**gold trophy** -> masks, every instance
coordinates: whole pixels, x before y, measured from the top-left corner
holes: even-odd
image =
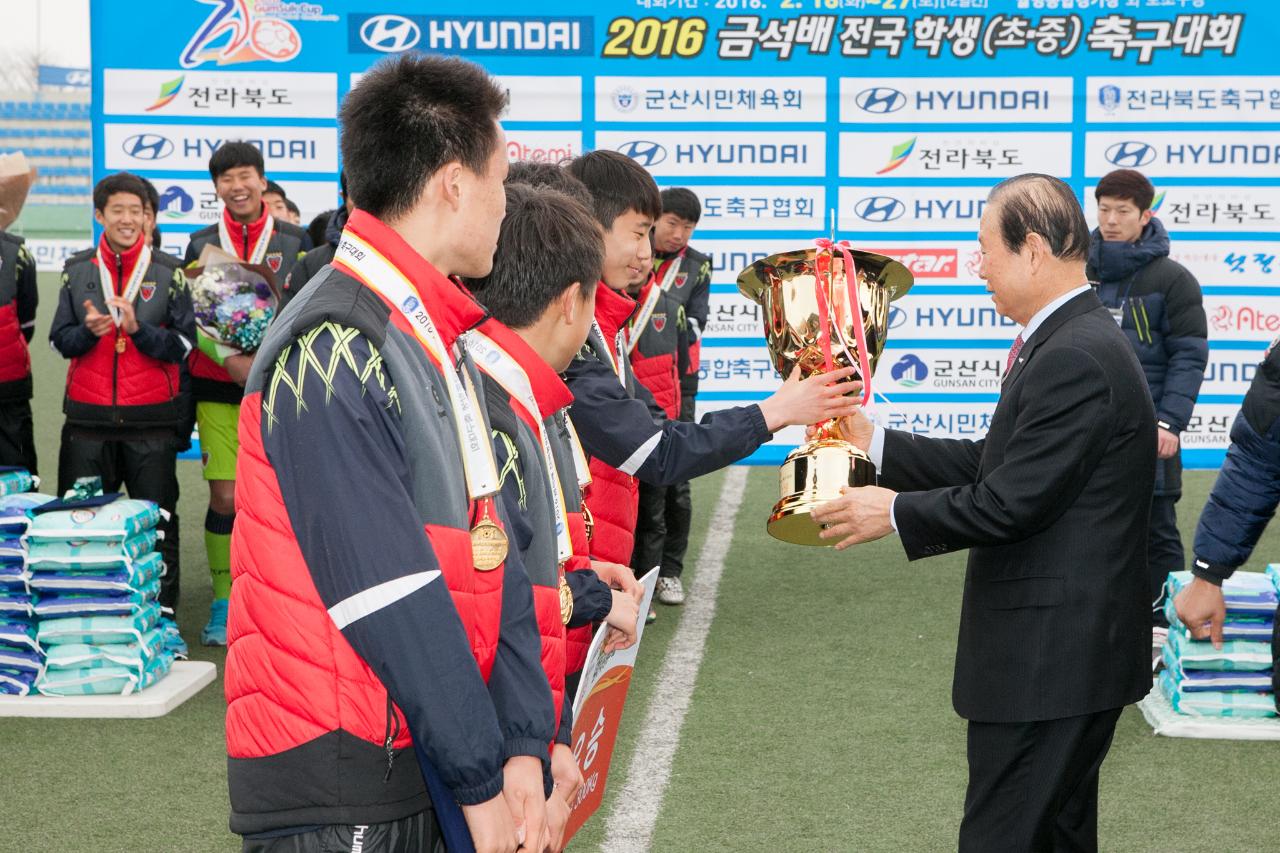
[[[797,365],[803,377],[852,366],[859,370],[851,381],[863,381],[862,404],[870,400],[871,377],[886,342],[890,302],[908,292],[914,279],[906,267],[892,258],[849,248],[846,244],[820,238],[814,248],[785,252],[758,261],[738,275],[739,292],[763,308],[764,334],[776,370],[786,378]],[[817,424],[814,437],[788,454],[781,468],[781,500],[774,506],[766,528],[773,537],[792,544],[829,545],[819,537],[821,528],[811,517],[812,508],[840,497],[842,487],[875,484],[875,466],[864,452],[839,436],[838,422],[831,420]]]

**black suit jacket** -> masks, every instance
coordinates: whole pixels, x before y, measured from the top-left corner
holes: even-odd
[[[932,439],[890,430],[885,437],[880,484],[899,491],[894,514],[909,559],[970,548],[953,686],[954,709],[964,718],[985,722],[1021,722],[1062,718],[1118,707],[1140,699],[1150,689],[1150,608],[1147,585],[1147,529],[1156,458],[1154,411],[1142,372],[1126,337],[1092,291],[1072,298],[1047,318],[1030,336],[1007,376],[985,440],[977,441]]]

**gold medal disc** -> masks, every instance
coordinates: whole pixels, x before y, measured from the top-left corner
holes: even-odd
[[[573,613],[574,607],[572,592],[565,579],[561,577],[559,585],[559,596],[560,602],[562,623],[566,625],[570,622]]]
[[[116,353],[124,353],[127,346],[127,339],[123,336],[117,336],[115,344],[115,349]]]
[[[480,571],[492,571],[502,565],[508,553],[508,539],[504,531],[486,515],[470,532],[474,567]]]

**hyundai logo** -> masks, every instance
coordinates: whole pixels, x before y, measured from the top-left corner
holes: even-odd
[[[862,90],[855,96],[855,104],[866,113],[885,114],[898,111],[906,105],[907,97],[898,90],[888,87],[879,86]]]
[[[656,142],[640,140],[634,140],[619,146],[617,150],[645,167],[653,166],[662,162],[666,159],[667,153],[666,148]]]
[[[907,320],[907,315],[904,310],[896,306],[891,306],[889,314],[889,330],[895,329],[903,325]]]
[[[170,155],[174,149],[173,143],[165,137],[154,133],[142,133],[127,138],[122,145],[123,151],[132,158],[143,160],[157,160],[162,159]]]
[[[1137,168],[1151,163],[1156,158],[1156,151],[1154,147],[1146,143],[1135,141],[1123,141],[1112,145],[1106,149],[1105,155],[1108,162],[1120,167]]]
[[[384,14],[371,17],[364,21],[360,28],[360,37],[367,46],[377,51],[388,53],[396,53],[406,51],[418,43],[421,33],[419,26],[413,21],[400,15]]]
[[[906,211],[906,205],[896,198],[883,196],[864,197],[858,201],[854,208],[856,215],[865,221],[882,223],[895,220],[903,216]]]

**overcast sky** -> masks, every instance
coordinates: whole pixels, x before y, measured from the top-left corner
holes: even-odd
[[[42,64],[88,68],[90,63],[89,0],[0,0],[0,18],[3,18],[4,38],[0,43],[0,63],[6,60],[14,53],[29,54],[36,49]],[[146,4],[146,0],[139,0],[139,10]]]

